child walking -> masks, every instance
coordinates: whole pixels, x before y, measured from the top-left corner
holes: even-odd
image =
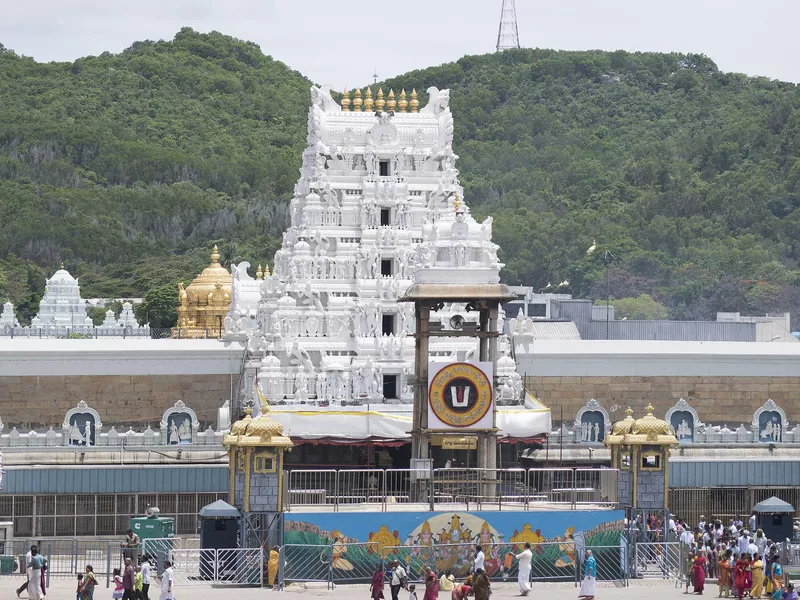
[[[113,571],[113,580],[115,585],[115,589],[112,593],[112,597],[114,600],[118,600],[122,598],[124,594],[123,580],[122,579],[121,572],[119,568],[115,568]]]

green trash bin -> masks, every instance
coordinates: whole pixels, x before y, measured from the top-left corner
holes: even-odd
[[[15,573],[17,565],[16,559],[14,556],[2,555],[0,558],[0,574],[10,574]]]

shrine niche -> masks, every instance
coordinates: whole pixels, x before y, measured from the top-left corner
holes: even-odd
[[[161,437],[161,443],[164,445],[186,445],[196,443],[197,436],[200,425],[197,419],[196,414],[192,409],[188,408],[182,400],[178,400],[172,407],[166,410],[160,423]]]
[[[755,437],[759,442],[766,443],[772,443],[783,442],[783,438],[784,434],[788,429],[789,424],[784,410],[777,406],[773,400],[769,399],[766,403],[755,412],[753,418],[751,425]]]
[[[600,405],[595,398],[588,400],[587,404],[578,411],[574,424],[575,442],[582,443],[602,443],[610,429],[610,419],[608,411]]]
[[[99,432],[102,428],[102,423],[98,412],[87,405],[85,401],[80,401],[76,408],[72,409],[66,413],[62,426],[64,445],[90,447],[96,445],[96,441],[99,437]]]
[[[679,443],[690,443],[695,441],[695,431],[700,424],[697,411],[692,407],[688,403],[685,399],[681,398],[676,404],[667,411],[665,420],[672,426]]]

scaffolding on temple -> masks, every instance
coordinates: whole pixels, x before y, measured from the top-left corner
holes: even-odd
[[[516,13],[515,0],[502,0],[501,15],[496,48],[498,52],[504,50],[509,49],[520,48],[517,19]]]

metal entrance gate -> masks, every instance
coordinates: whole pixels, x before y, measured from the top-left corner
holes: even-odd
[[[653,578],[682,580],[685,575],[686,551],[682,550],[680,542],[650,542],[638,541],[634,547],[634,557],[632,573],[633,578]]]

